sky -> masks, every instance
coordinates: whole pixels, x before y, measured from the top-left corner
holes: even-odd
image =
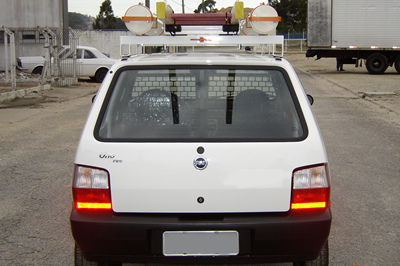
[[[68,0],[68,12],[74,12],[92,16],[94,17],[98,15],[101,5],[104,0]],[[133,5],[136,5],[140,2],[144,3],[146,1],[134,0],[111,0],[111,3],[115,16],[120,17],[124,16],[127,9]],[[184,0],[185,6],[185,13],[193,13],[193,10],[197,9],[202,0]],[[182,0],[166,0],[167,4],[171,5],[171,6],[175,13],[182,13]],[[216,0],[216,8],[220,9],[220,8],[234,5],[235,0]],[[267,3],[269,1],[255,0],[242,0],[245,7],[256,7],[263,2]],[[156,13],[156,7],[155,9],[156,2],[160,1],[162,0],[150,0],[150,8],[153,13]]]

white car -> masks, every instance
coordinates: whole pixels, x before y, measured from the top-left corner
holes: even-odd
[[[76,64],[73,64],[74,60],[73,61],[74,54],[69,46],[63,46],[59,53],[61,71],[65,75],[74,75],[80,77],[88,76],[92,79],[101,83],[110,67],[119,59],[113,59],[93,47],[83,46],[78,46],[76,49]],[[25,72],[35,74],[41,74],[44,66],[45,58],[41,56],[30,56],[26,57],[18,57],[17,59],[18,69]]]
[[[97,94],[84,127],[76,153],[73,183],[73,206],[70,218],[72,234],[75,240],[75,265],[94,265],[105,262],[122,263],[211,264],[285,262],[303,265],[312,261],[313,265],[328,265],[328,239],[331,224],[329,167],[322,138],[312,111],[310,102],[291,64],[280,56],[253,54],[206,53],[198,53],[137,55],[120,61],[110,69]],[[212,38],[191,38],[201,43]]]

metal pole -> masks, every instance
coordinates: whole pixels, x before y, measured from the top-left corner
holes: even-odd
[[[286,41],[286,51],[288,51],[289,44],[290,34],[290,29],[288,29],[288,37]]]
[[[72,63],[73,71],[73,78],[77,78],[78,71],[77,68],[77,43],[79,38],[74,30],[70,27],[69,28],[69,33],[71,34],[72,38],[72,44],[70,44],[70,51],[73,51],[73,65]]]
[[[10,36],[11,42],[10,40],[11,48],[11,72],[12,88],[15,89],[16,87],[16,61],[15,44],[15,39],[14,35],[10,30]]]
[[[9,53],[8,40],[8,36],[7,32],[4,27],[2,27],[4,30],[4,44],[5,50],[4,48],[5,56],[5,66],[6,82],[9,82],[10,77],[9,70]]]
[[[15,44],[15,40],[14,33],[8,29],[4,27],[3,27],[5,32],[5,36],[9,37],[5,39],[6,59],[6,73],[8,73],[8,68],[10,61],[11,63],[10,73],[11,77],[11,83],[13,90],[16,88],[16,61]],[[9,52],[11,53],[11,56],[8,55],[8,40],[10,40]],[[6,75],[6,79],[8,79],[7,77]]]
[[[62,29],[59,30],[63,32],[68,32],[69,21],[68,18],[68,0],[63,0],[62,7],[63,5],[63,15],[62,13],[63,21],[62,25],[63,23]],[[62,37],[62,44],[67,45],[69,45],[69,36],[68,34],[64,34]]]
[[[51,77],[51,61],[50,42],[50,38],[49,34],[44,30],[46,29],[38,28],[39,30],[45,38],[44,48],[46,48],[46,52],[44,64],[43,66],[41,75],[39,79],[40,79],[40,85],[44,85],[46,83],[47,79],[50,79]]]
[[[185,8],[184,1],[185,0],[182,0],[182,13],[185,13],[185,9],[184,6]]]

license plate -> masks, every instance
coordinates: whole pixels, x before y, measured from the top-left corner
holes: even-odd
[[[239,252],[239,235],[237,231],[167,231],[163,233],[163,254],[166,256],[236,256]]]

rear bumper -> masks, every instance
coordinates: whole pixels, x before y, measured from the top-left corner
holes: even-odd
[[[71,228],[74,239],[87,260],[100,261],[112,260],[117,261],[143,263],[169,263],[173,264],[186,263],[193,263],[193,257],[163,257],[162,234],[166,231],[202,231],[235,230],[239,232],[239,254],[235,256],[213,257],[196,257],[195,264],[252,263],[298,261],[313,260],[318,256],[329,235],[332,216],[329,208],[325,210],[311,211],[292,211],[287,213],[267,214],[260,213],[244,214],[118,214],[106,211],[100,212],[71,210]]]

